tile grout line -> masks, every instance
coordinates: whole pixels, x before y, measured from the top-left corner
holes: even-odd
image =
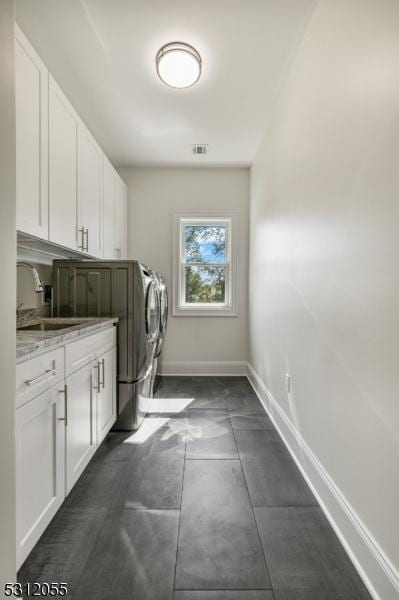
[[[299,504],[295,505],[253,505],[253,508],[263,508],[268,509],[272,508],[285,509],[297,509],[301,508],[308,509],[306,508],[317,509],[321,509],[319,506],[315,505],[308,505]]]
[[[176,580],[177,568],[178,556],[179,544],[180,530],[182,510],[182,503],[184,486],[185,472],[186,462],[187,440],[187,429],[186,427],[185,434],[184,450],[183,469],[182,482],[180,498],[180,503],[179,518],[177,535],[176,552],[175,564],[173,581],[172,592],[172,598],[174,598],[176,587]]]
[[[274,591],[270,588],[267,589],[263,588],[211,588],[213,589],[207,588],[180,588],[174,591],[179,592],[204,592],[208,593],[217,592],[235,592],[239,591],[244,592],[268,592],[272,591],[274,595]]]
[[[151,512],[164,511],[162,512],[169,511],[174,511],[172,512],[180,511],[180,507],[165,507],[141,508],[125,507],[119,512],[124,512],[128,511],[133,512]]]
[[[221,458],[213,456],[211,457],[207,456],[195,457],[190,457],[185,459],[185,461],[205,461],[203,460],[210,461],[216,460],[219,461],[235,461],[239,460],[238,454],[237,456],[226,458]]]
[[[238,446],[236,436],[236,431],[233,427],[231,420],[232,415],[229,411],[229,417],[232,428],[234,438],[240,463],[241,469],[243,476],[251,508],[260,545],[264,559],[266,569],[269,579],[272,593],[274,598],[276,598],[270,570],[268,564],[266,557],[265,551],[262,543],[254,509],[249,491],[244,469],[242,464],[241,455]],[[263,410],[263,413],[259,413],[263,416],[268,414]],[[237,415],[240,416],[248,416],[246,415]],[[250,430],[243,430],[246,431],[252,431]],[[237,416],[236,414],[232,416]]]
[[[238,446],[234,429],[232,428],[234,440],[236,445],[238,455],[241,469],[245,485],[247,492],[249,503],[253,517],[260,546],[262,550],[266,571],[268,576],[271,588],[274,598],[275,598],[274,588],[265,552],[261,539],[256,518],[255,513],[250,494],[245,474],[241,460],[241,455]]]

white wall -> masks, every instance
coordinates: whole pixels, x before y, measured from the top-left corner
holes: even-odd
[[[256,373],[251,374],[261,394],[269,390],[267,402],[278,424],[316,488],[340,531],[383,600],[399,599],[399,388],[398,369],[399,347],[399,34],[399,3],[395,0],[320,0],[298,52],[280,89],[270,123],[252,169],[250,221],[250,362]],[[292,377],[292,395],[285,392],[284,379],[288,371]]]
[[[239,213],[238,317],[174,317],[169,314],[168,330],[163,355],[162,365],[164,373],[214,371],[219,372],[238,371],[242,373],[247,359],[247,309],[248,219],[249,173],[247,169],[224,169],[132,168],[119,171],[128,187],[128,257],[138,259],[164,274],[171,294],[173,240],[172,236],[173,214],[177,212],[235,211]],[[221,363],[225,364],[201,364],[197,363]]]
[[[16,228],[15,201],[15,126],[14,103],[14,55],[13,51],[14,15],[13,0],[1,0],[0,5],[0,188],[0,246],[2,285],[0,297],[0,325],[1,347],[0,374],[1,389],[0,404],[0,597],[3,598],[4,582],[15,581],[16,574],[15,507],[15,441],[14,437],[15,425],[15,283]]]

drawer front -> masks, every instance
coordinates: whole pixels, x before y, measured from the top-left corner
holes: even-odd
[[[23,363],[17,364],[16,371],[16,404],[17,408],[49,389],[54,385],[60,382],[64,379],[64,348],[59,348],[54,350],[40,355]]]
[[[112,347],[116,344],[116,331],[115,327],[110,327],[109,329],[93,334],[69,344],[65,348],[65,362],[66,376],[69,376],[70,374],[83,367]]]

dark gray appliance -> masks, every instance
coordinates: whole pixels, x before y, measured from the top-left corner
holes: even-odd
[[[54,317],[118,317],[117,386],[117,399],[118,417],[114,428],[122,430],[135,430],[141,425],[148,408],[152,392],[151,387],[151,379],[153,363],[159,331],[159,293],[150,269],[137,261],[99,261],[93,260],[69,261],[55,260],[54,265]]]

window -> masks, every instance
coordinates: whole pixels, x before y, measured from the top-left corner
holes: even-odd
[[[184,216],[176,215],[175,231],[176,243],[174,311],[174,315],[223,316],[235,316],[235,302],[234,285],[235,273],[233,255],[233,217],[221,217]]]

